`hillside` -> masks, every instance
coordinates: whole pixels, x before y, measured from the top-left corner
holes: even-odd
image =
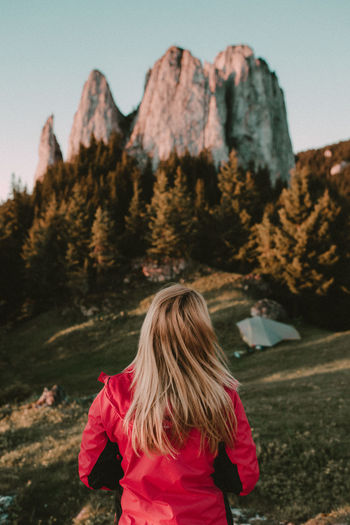
[[[111,494],[91,492],[79,482],[77,474],[77,455],[91,397],[100,387],[97,378],[101,369],[110,374],[119,372],[129,363],[136,351],[139,329],[152,296],[160,286],[142,281],[135,286],[125,285],[112,294],[90,299],[99,309],[92,318],[83,317],[80,309],[73,305],[62,310],[52,310],[10,329],[4,330],[1,335],[0,372],[2,405],[0,415],[1,472],[0,495],[15,495],[11,523],[23,524],[106,524],[112,522],[113,499]],[[232,505],[267,517],[266,524],[301,523],[321,512],[327,513],[343,507],[341,523],[349,523],[350,477],[348,451],[350,428],[347,399],[350,393],[348,377],[350,365],[349,350],[350,332],[334,333],[305,324],[299,319],[292,320],[303,338],[299,341],[279,344],[274,348],[235,359],[232,352],[246,349],[234,323],[247,316],[254,301],[245,295],[240,285],[240,275],[220,272],[187,275],[186,282],[205,295],[221,345],[229,357],[233,372],[242,384],[240,393],[256,439],[261,471],[261,479],[252,494],[244,498],[232,498]],[[69,396],[68,401],[57,408],[35,408],[30,404],[39,397],[44,386],[50,387],[59,383]],[[339,523],[331,517],[329,523]]]
[[[306,166],[310,167],[314,173],[321,175],[329,175],[333,166],[344,161],[350,161],[350,140],[347,140],[325,146],[321,148],[307,150],[300,152],[296,155],[296,166],[302,168]]]
[[[344,196],[349,202],[350,196],[350,140],[343,141],[316,149],[312,149],[300,152],[296,156],[296,168],[299,169],[307,168],[314,174],[334,187],[339,194]]]

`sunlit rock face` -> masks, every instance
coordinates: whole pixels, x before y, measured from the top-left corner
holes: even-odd
[[[39,158],[37,168],[35,174],[35,181],[41,180],[46,172],[48,167],[63,159],[62,156],[61,150],[53,130],[54,117],[52,114],[47,120],[42,130],[39,145]]]
[[[181,155],[187,151],[194,156],[206,148],[210,150],[217,165],[227,160],[230,150],[234,148],[243,167],[268,167],[273,183],[279,178],[287,181],[290,170],[294,165],[294,157],[289,135],[284,97],[276,76],[262,59],[257,59],[249,45],[228,46],[212,63],[203,64],[187,50],[173,46],[159,59],[147,74],[144,95],[135,117],[124,117],[115,104],[106,79],[103,74],[96,70],[92,71],[84,87],[79,107],[75,115],[69,141],[68,161],[78,153],[80,143],[89,146],[92,135],[107,142],[112,132],[116,131],[123,134],[128,152],[141,160],[150,154],[155,168],[159,161],[167,158],[174,149]]]
[[[205,147],[204,138],[204,133],[207,117],[208,91],[207,80],[201,62],[192,56],[190,52],[176,47],[171,47],[161,59],[157,61],[148,76],[144,94],[127,148],[136,155],[145,152],[152,156],[155,166],[160,159],[166,159],[174,148],[181,154],[187,150],[195,156]]]
[[[290,169],[294,166],[294,157],[288,129],[287,118],[283,92],[279,86],[276,75],[270,71],[264,60],[255,58],[252,50],[247,46],[230,46],[216,57],[213,67],[218,77],[215,94],[223,88],[226,101],[226,120],[224,124],[226,135],[226,143],[229,149],[235,148],[243,165],[248,166],[251,162],[256,168],[267,166],[270,171],[273,181],[280,177],[284,180],[288,179]]]
[[[130,152],[141,158],[145,152],[152,157],[154,166],[161,160],[166,159],[174,148],[180,155],[188,151],[195,156],[206,147],[211,150],[216,164],[226,161],[230,150],[235,147],[242,166],[268,167],[273,181],[279,178],[288,179],[290,170],[294,165],[294,158],[288,128],[284,97],[275,74],[271,72],[264,60],[255,58],[251,48],[244,45],[228,47],[216,57],[213,64],[203,64],[188,51],[173,46],[158,60],[148,74],[144,94],[127,147]]]
[[[107,81],[104,75],[99,70],[93,70],[90,74],[87,81],[84,86],[79,106],[75,115],[69,139],[67,160],[71,160],[78,152],[80,143],[86,146],[90,144],[92,133],[97,140],[102,140],[107,143],[112,132],[117,132],[122,133],[125,118],[117,107],[114,101]]]

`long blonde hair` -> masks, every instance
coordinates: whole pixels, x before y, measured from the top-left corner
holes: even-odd
[[[220,440],[233,447],[236,425],[236,421],[233,404],[225,388],[236,389],[238,384],[228,369],[227,358],[218,343],[204,298],[196,291],[179,284],[175,284],[161,290],[155,295],[141,328],[138,351],[132,365],[134,373],[132,384],[133,395],[131,404],[123,422],[127,430],[132,422],[131,436],[133,449],[137,452],[168,454],[174,457],[177,450],[183,446],[191,429],[196,428],[201,432],[200,450],[202,450],[206,439],[211,451],[215,454]]]

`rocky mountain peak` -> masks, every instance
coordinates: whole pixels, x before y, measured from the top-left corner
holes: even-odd
[[[147,73],[142,101],[134,115],[125,118],[115,104],[105,76],[98,70],[93,70],[84,86],[78,110],[75,115],[69,141],[68,161],[78,152],[80,143],[89,146],[92,135],[107,142],[113,130],[124,134],[127,152],[141,160],[151,157],[155,168],[160,160],[166,159],[175,149],[180,156],[186,152],[196,156],[205,149],[211,150],[216,166],[228,160],[230,150],[235,149],[242,167],[268,168],[273,182],[280,178],[287,181],[291,169],[294,165],[294,157],[290,140],[283,92],[279,86],[277,77],[264,60],[255,56],[252,48],[247,45],[242,44],[229,46],[217,55],[213,62],[204,64],[187,50],[172,45]]]
[[[167,158],[173,149],[183,154],[186,149],[197,155],[203,148],[204,140],[205,114],[206,82],[201,62],[187,50],[172,46],[166,52],[155,64],[148,74],[144,95],[138,111],[134,127],[127,145],[129,152],[142,157],[145,152],[151,154],[155,166],[160,159]]]
[[[182,57],[185,50],[182,48],[176,46],[172,46],[168,48],[168,49],[161,59],[161,60],[165,60],[169,62],[169,65],[173,66],[178,67],[180,66]]]
[[[127,147],[130,153],[142,158],[147,154],[152,157],[154,167],[161,160],[166,159],[174,149],[181,155],[187,151],[193,155],[197,155],[205,148],[210,149],[217,165],[227,160],[230,150],[234,148],[243,167],[253,165],[256,169],[267,167],[270,171],[273,183],[277,178],[288,179],[290,170],[294,165],[294,157],[289,134],[283,93],[279,86],[276,75],[270,71],[264,60],[255,58],[252,48],[244,44],[228,47],[219,53],[212,64],[208,63],[204,65],[187,50],[174,46],[170,47],[147,74],[144,94]]]
[[[39,145],[39,158],[37,168],[35,174],[35,181],[42,179],[42,178],[46,172],[48,167],[63,159],[62,156],[61,150],[53,130],[54,122],[54,116],[52,115],[48,117],[48,118],[42,130]]]
[[[99,70],[95,69],[90,72],[88,79],[84,85],[79,107],[75,114],[72,128],[69,139],[67,160],[71,160],[78,152],[80,143],[89,146],[92,134],[99,140],[108,141],[112,132],[117,132],[122,133],[125,118],[119,110],[115,103],[109,86],[105,76]]]
[[[149,75],[158,72],[161,76],[170,73],[176,82],[180,82],[180,75],[192,68],[201,68],[201,64],[200,60],[196,58],[187,50],[172,45],[166,52],[155,64],[153,68],[149,71]]]
[[[229,46],[223,51],[218,54],[215,59],[213,65],[214,69],[219,71],[220,77],[226,81],[231,75],[234,75],[234,82],[237,86],[241,80],[245,80],[248,74],[250,61],[247,59],[255,57],[253,51],[248,45],[237,45],[235,46]]]

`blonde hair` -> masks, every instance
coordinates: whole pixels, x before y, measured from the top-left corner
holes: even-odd
[[[149,453],[169,454],[174,457],[177,450],[183,446],[191,429],[196,428],[201,432],[200,450],[202,450],[206,439],[211,451],[215,454],[220,440],[233,447],[236,427],[236,421],[233,404],[225,388],[237,389],[238,383],[229,371],[226,357],[219,345],[212,325],[206,303],[201,294],[194,290],[178,284],[162,289],[155,295],[141,328],[138,351],[132,364],[134,373],[132,384],[133,396],[131,404],[125,418],[124,423],[126,430],[132,422],[131,436],[133,449],[138,453],[142,451]]]

